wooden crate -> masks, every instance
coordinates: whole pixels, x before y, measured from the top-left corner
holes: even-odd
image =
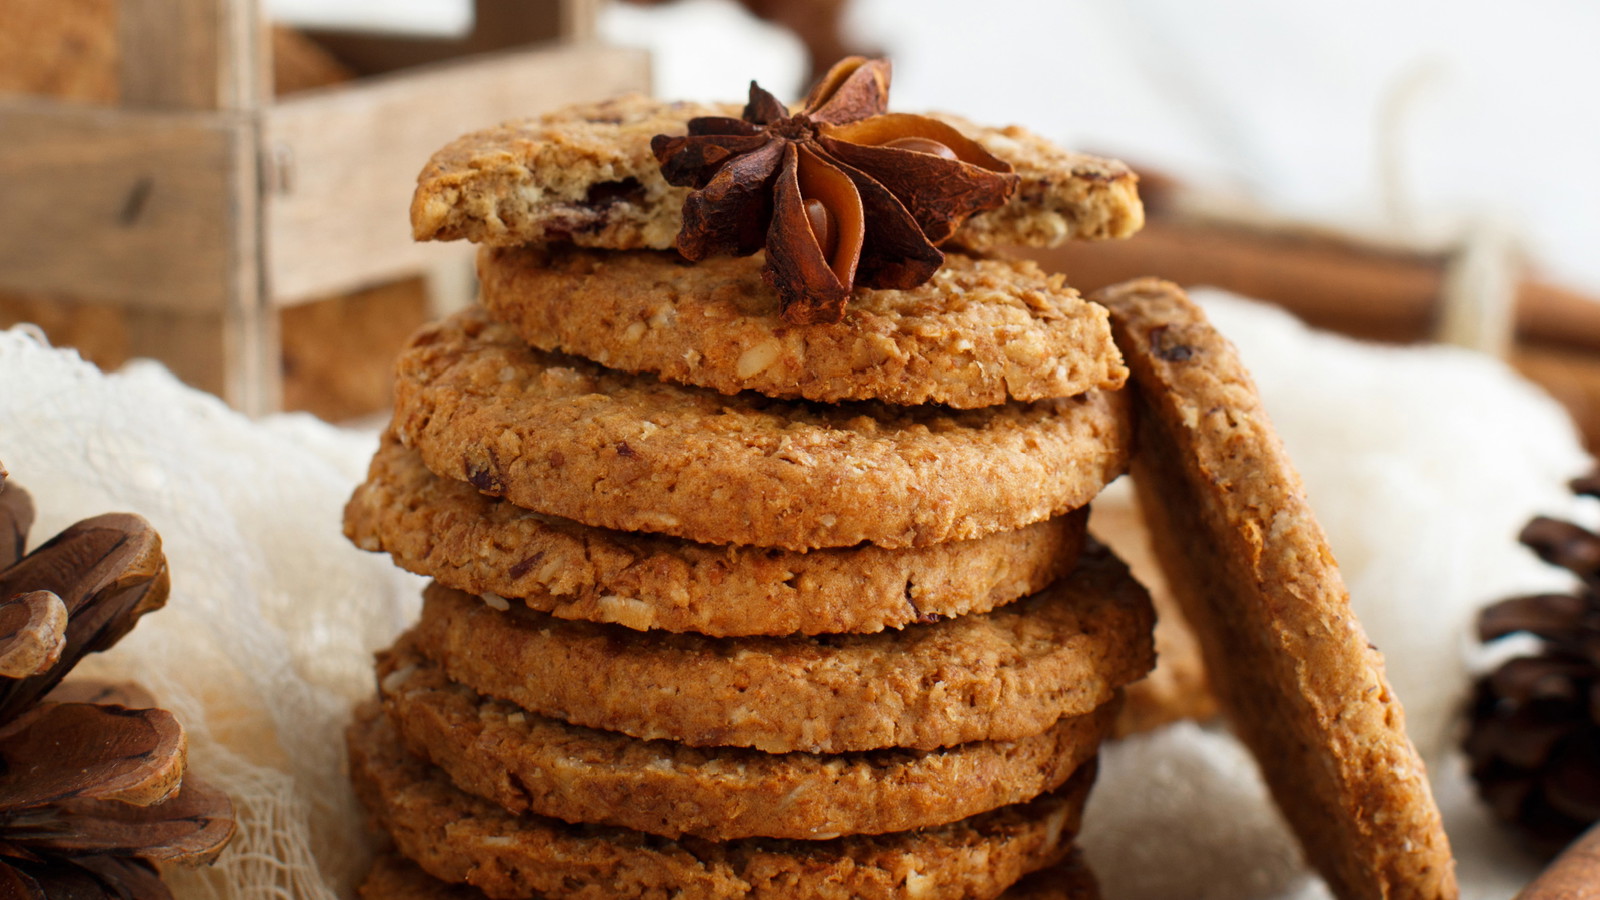
[[[37,97],[0,97],[0,290],[64,297],[121,310],[128,352],[160,359],[185,381],[216,393],[252,415],[278,409],[282,401],[280,315],[289,307],[418,274],[459,271],[470,251],[461,245],[412,243],[406,213],[414,177],[431,152],[462,132],[562,105],[649,87],[648,59],[642,51],[601,46],[591,40],[596,0],[477,0],[476,28],[464,39],[327,38],[372,76],[274,101],[270,97],[270,44],[255,0],[119,0],[120,106],[100,109]]]

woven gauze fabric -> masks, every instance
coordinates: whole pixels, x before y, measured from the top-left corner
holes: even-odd
[[[240,829],[218,863],[201,870],[168,869],[167,880],[179,898],[290,898],[320,900],[350,895],[365,866],[367,847],[361,820],[344,774],[342,729],[353,701],[372,692],[372,652],[415,616],[420,583],[381,557],[354,549],[341,534],[341,508],[376,445],[375,435],[345,432],[300,415],[251,422],[212,397],[186,388],[155,364],[139,364],[107,377],[71,352],[49,349],[22,328],[0,332],[0,461],[39,507],[34,544],[78,519],[108,511],[133,511],[151,520],[162,536],[172,573],[172,598],[112,650],[86,658],[72,676],[138,681],[175,714],[189,732],[191,768],[233,797]]]

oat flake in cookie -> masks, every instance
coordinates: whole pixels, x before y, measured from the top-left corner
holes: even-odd
[[[1356,621],[1334,559],[1292,466],[1235,351],[1176,285],[1148,278],[1107,288],[1093,296],[1112,310],[1114,332],[1128,362],[1137,406],[1139,450],[1132,471],[1158,557],[1201,644],[1212,685],[1233,727],[1256,758],[1282,812],[1295,830],[1308,858],[1342,900],[1446,900],[1457,896],[1453,859],[1421,760],[1404,732],[1404,713],[1384,677],[1382,660]]]

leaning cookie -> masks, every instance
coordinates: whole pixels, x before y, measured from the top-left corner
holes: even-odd
[[[387,832],[399,850],[435,879],[473,885],[491,898],[546,898],[550,900],[646,900],[670,896],[679,900],[853,898],[873,900],[916,896],[925,900],[978,900],[997,897],[1026,874],[1060,863],[1069,856],[1095,766],[1087,764],[1057,792],[940,827],[883,835],[847,836],[825,841],[793,841],[755,838],[732,842],[711,842],[690,838],[675,841],[620,828],[569,823],[534,815],[513,816],[494,804],[456,789],[442,774],[405,753],[382,715],[370,707],[359,712],[348,733],[352,780],[373,824]]]
[[[499,610],[475,597],[430,584],[415,633],[417,647],[455,680],[482,694],[579,725],[696,746],[740,746],[771,752],[841,753],[894,747],[932,749],[974,741],[1011,740],[1041,733],[1064,716],[1086,715],[1110,700],[1119,688],[1146,674],[1154,663],[1150,599],[1119,561],[1099,547],[1088,549],[1077,571],[1055,586],[991,612],[873,634],[712,639],[692,634],[637,632],[592,623],[564,621],[517,607]]]
[[[649,144],[655,134],[683,135],[691,117],[739,115],[739,105],[668,103],[635,95],[584,105],[466,135],[437,152],[421,172],[411,206],[412,233],[417,240],[467,240],[497,246],[566,242],[603,249],[671,249],[681,225],[681,212],[688,188],[668,186]],[[1049,245],[1071,238],[1094,239],[1128,237],[1143,225],[1143,209],[1137,194],[1137,176],[1120,162],[1067,152],[1016,126],[998,129],[959,123],[960,128],[995,156],[1011,164],[1021,180],[1012,200],[998,209],[975,215],[955,235],[954,242],[980,250],[1007,244]]]
[[[434,878],[402,855],[391,850],[380,854],[359,888],[359,896],[364,900],[487,900],[484,893],[467,885],[447,883]],[[1100,900],[1097,884],[1078,851],[1074,850],[1065,860],[1053,866],[1030,874],[1001,894],[999,900]]]
[[[1094,296],[1111,309],[1115,334],[1129,364],[1139,409],[1139,448],[1132,472],[1158,556],[1199,640],[1213,688],[1236,731],[1253,752],[1282,811],[1297,833],[1307,856],[1340,898],[1443,900],[1457,896],[1453,860],[1421,760],[1405,734],[1403,709],[1384,678],[1381,655],[1366,641],[1327,543],[1249,376],[1234,351],[1176,285],[1148,278],[1108,288]]]
[[[532,350],[510,329],[471,309],[419,331],[398,359],[394,430],[404,444],[417,450],[430,469],[528,509],[609,529],[657,532],[704,543],[743,544],[799,550],[870,543],[891,548],[915,547],[1009,531],[1083,507],[1126,466],[1131,425],[1123,392],[1094,392],[1075,398],[965,410],[858,403],[823,406],[741,394],[732,396],[604,369],[590,362]]]
[[[378,658],[380,693],[388,718],[412,754],[441,768],[460,789],[495,802],[511,813],[530,812],[565,820],[618,826],[674,838],[687,834],[712,840],[763,837],[816,840],[847,834],[877,834],[938,826],[1007,805],[1024,802],[1056,788],[1095,755],[1117,712],[1114,701],[1084,716],[1064,718],[1042,733],[1013,741],[969,743],[937,751],[887,750],[845,755],[777,754],[731,748],[696,749],[665,741],[642,741],[619,734],[570,725],[482,695],[454,682],[404,638]]]
[[[796,328],[780,320],[777,292],[762,279],[763,256],[711,257],[689,267],[669,254],[605,252],[564,247],[489,249],[480,252],[478,268],[482,302],[492,315],[538,349],[577,355],[623,371],[646,373],[731,394],[747,389],[770,396],[828,402],[874,400],[903,405],[938,403],[965,409],[1121,388],[1127,374],[1111,338],[1105,311],[1030,262],[981,259],[952,252],[929,282],[908,290],[857,290],[843,322]]]
[[[415,454],[386,432],[366,478],[345,508],[345,534],[362,549],[388,552],[399,566],[468,593],[510,598],[560,618],[613,623],[637,630],[691,631],[711,636],[862,633],[987,611],[1042,589],[1070,572],[1084,544],[1086,509],[976,539],[894,550],[869,545],[802,552],[733,545],[706,545],[668,537],[603,529],[532,512],[478,492],[471,484],[434,475]]]

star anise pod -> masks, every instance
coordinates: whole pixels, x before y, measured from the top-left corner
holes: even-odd
[[[80,521],[30,553],[23,553],[34,510],[27,494],[6,481],[0,467],[0,897],[47,900],[170,897],[152,863],[169,860],[196,862],[214,858],[233,832],[231,804],[225,796],[184,773],[187,747],[183,730],[173,716],[134,692],[103,689],[88,695],[82,686],[57,687],[63,676],[85,654],[108,649],[132,628],[140,616],[163,605],[170,585],[158,535],[143,518],[117,513]]]
[[[970,215],[1002,205],[1018,182],[1008,165],[947,124],[925,116],[886,113],[891,69],[886,61],[851,57],[833,66],[794,113],[752,81],[742,118],[700,117],[689,120],[687,136],[655,135],[651,145],[668,183],[696,188],[686,199],[676,248],[690,261],[721,253],[748,255],[766,248],[764,275],[780,296],[780,316],[795,325],[838,322],[853,286],[906,289],[926,282],[944,261],[938,248]]]
[[[1578,575],[1583,585],[1571,594],[1546,593],[1512,598],[1485,608],[1478,622],[1479,639],[1489,642],[1516,633],[1532,635],[1541,643],[1536,653],[1512,658],[1477,682],[1465,744],[1471,771],[1482,795],[1499,818],[1518,827],[1534,849],[1552,855],[1600,818],[1600,592],[1600,536],[1569,522],[1539,516],[1522,529],[1521,540],[1544,560]],[[1589,477],[1572,483],[1578,493],[1600,496],[1600,483]]]

